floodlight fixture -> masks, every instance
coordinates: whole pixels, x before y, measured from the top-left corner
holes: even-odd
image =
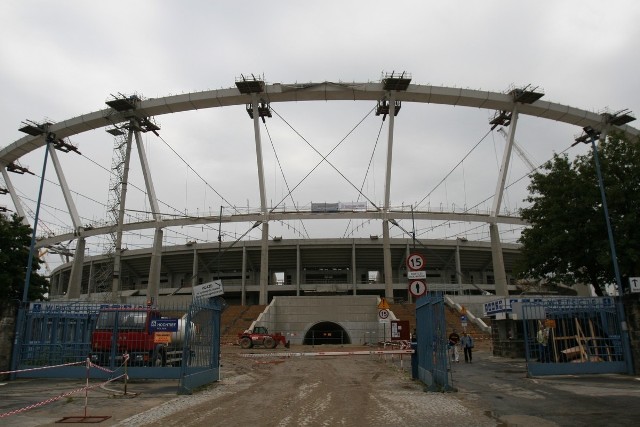
[[[252,73],[251,77],[246,77],[243,75],[236,80],[235,84],[239,91],[243,94],[260,93],[264,92],[265,86],[265,81],[257,79]]]
[[[397,74],[394,71],[390,73],[386,73],[382,79],[383,89],[387,91],[406,91],[412,79],[410,73],[404,72]]]
[[[614,113],[604,112],[600,115],[604,118],[606,123],[616,126],[621,126],[633,121],[636,119],[628,109],[624,109]]]
[[[105,102],[108,106],[119,112],[135,110],[137,106],[137,103],[141,101],[140,97],[134,94],[129,96],[119,93],[118,96],[111,94],[114,99]]]
[[[574,146],[579,143],[583,143],[587,144],[600,138],[601,132],[597,130],[590,126],[583,127],[583,134],[575,138],[575,142],[571,145]]]
[[[53,123],[47,122],[39,123],[31,120],[27,120],[22,122],[23,126],[19,128],[19,132],[20,131],[32,136],[38,136],[42,135],[47,132],[48,127]]]
[[[27,173],[32,175],[36,175],[35,174],[29,171],[28,168],[22,166],[17,164],[13,162],[7,165],[7,169],[9,172],[13,172],[21,175]]]
[[[55,139],[53,140],[54,148],[56,149],[63,152],[67,153],[71,151],[73,151],[79,154],[81,154],[76,146],[75,146],[69,142],[66,142],[62,139]]]
[[[390,102],[385,99],[378,101],[376,109],[376,116],[383,115],[383,122],[386,118],[386,116],[390,114]],[[397,116],[401,108],[401,101],[396,100],[394,103],[395,107],[394,116]]]
[[[502,111],[496,111],[493,119],[488,122],[492,125],[491,130],[493,130],[499,126],[509,126],[511,122],[512,116],[512,112]]]
[[[133,126],[135,129],[144,133],[151,132],[158,136],[159,136],[158,132],[160,128],[151,118],[147,117],[139,118],[133,120]]]
[[[113,128],[106,129],[106,133],[107,132],[114,136],[120,136],[125,134],[126,133],[119,128],[115,127]]]
[[[265,117],[270,117],[271,119],[272,115],[269,103],[262,101],[260,101],[258,105],[258,118],[259,116],[262,120],[265,124]],[[249,116],[253,119],[254,115],[253,104],[246,104],[246,110]]]
[[[514,88],[509,90],[508,94],[512,97],[514,102],[525,104],[531,104],[539,99],[544,96],[544,92],[542,90],[538,90],[538,87],[531,87],[531,85],[527,85],[522,88]]]

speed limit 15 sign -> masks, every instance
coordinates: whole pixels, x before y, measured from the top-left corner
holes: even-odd
[[[423,269],[426,263],[424,258],[421,254],[415,253],[413,253],[408,256],[406,264],[407,264],[407,268],[410,270],[415,271]]]

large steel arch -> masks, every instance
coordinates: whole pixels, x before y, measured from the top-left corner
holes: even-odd
[[[512,111],[517,105],[519,114],[527,115],[557,121],[582,127],[590,126],[597,130],[605,130],[607,123],[603,115],[565,105],[539,100],[529,104],[516,103],[513,97],[504,93],[457,88],[410,84],[406,91],[397,92],[396,97],[397,101],[472,107],[490,110]],[[110,108],[90,113],[52,124],[49,129],[60,138],[68,137],[88,131],[128,121],[132,116],[140,118],[210,108],[251,104],[251,95],[241,94],[237,88],[225,89],[199,92],[142,100],[137,103],[136,109],[126,112],[117,112]],[[259,96],[268,102],[288,102],[311,101],[356,100],[376,101],[388,97],[388,91],[384,90],[382,83],[341,83],[324,82],[303,84],[285,84],[277,83],[265,86],[265,90]],[[0,150],[0,165],[5,167],[22,156],[45,145],[44,137],[25,136]],[[640,130],[627,125],[613,126],[631,137],[640,136]]]
[[[259,91],[242,91],[236,88],[199,92],[144,100],[132,99],[130,108],[109,108],[48,125],[46,131],[55,134],[57,138],[64,138],[103,127],[108,127],[135,120],[144,121],[150,117],[194,110],[240,105],[252,105],[256,111],[258,100],[265,103],[344,100],[388,102],[390,121],[384,206],[373,211],[330,214],[331,218],[377,219],[383,222],[383,241],[389,241],[389,221],[409,218],[409,212],[393,212],[389,206],[389,197],[394,108],[395,102],[409,102],[471,107],[511,113],[511,123],[507,147],[504,154],[492,209],[488,214],[415,212],[411,214],[420,219],[436,219],[486,222],[490,224],[496,283],[506,282],[504,275],[497,223],[523,224],[521,219],[499,215],[501,202],[518,115],[527,115],[583,127],[589,126],[605,134],[615,128],[630,137],[639,137],[640,131],[624,124],[616,127],[609,116],[541,100],[537,97],[526,102],[513,94],[456,88],[409,84],[401,90],[389,89],[384,83],[336,83],[328,82],[301,84],[280,84],[263,85]],[[203,216],[196,218],[166,219],[155,213],[153,221],[111,225],[90,229],[84,228],[74,219],[74,231],[42,240],[37,245],[43,246],[77,237],[83,246],[86,237],[109,233],[118,227],[120,231],[156,228],[156,240],[162,238],[162,228],[186,224],[201,224],[217,222],[253,222],[263,224],[263,242],[268,241],[268,224],[269,220],[323,219],[329,216],[308,212],[275,212],[267,211],[262,193],[261,213],[228,215],[224,218]],[[6,168],[21,157],[45,145],[47,137],[43,134],[38,136],[26,136],[0,150],[0,165],[6,181]],[[260,141],[256,113],[254,120],[261,192],[263,184]],[[385,259],[385,272],[392,269]],[[148,192],[155,198],[152,183]],[[153,269],[159,269],[159,259]],[[389,275],[384,282],[391,282]],[[132,132],[128,136],[131,143]]]

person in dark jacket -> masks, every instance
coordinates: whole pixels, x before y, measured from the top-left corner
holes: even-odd
[[[460,343],[463,349],[465,361],[465,363],[472,363],[472,350],[474,346],[473,338],[464,331],[461,338]]]
[[[451,348],[451,355],[452,361],[457,362],[459,362],[459,353],[458,346],[460,339],[460,337],[455,328],[452,332],[448,337],[449,341],[448,343],[450,350]]]

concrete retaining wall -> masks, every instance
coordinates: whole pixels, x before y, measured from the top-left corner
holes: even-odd
[[[275,297],[272,302],[254,324],[268,327],[270,331],[282,332],[294,344],[302,344],[308,330],[320,322],[334,322],[347,332],[351,344],[357,344],[374,343],[382,340],[389,339],[389,323],[379,321],[377,304],[378,306],[379,300],[377,296],[315,296],[311,297]]]

